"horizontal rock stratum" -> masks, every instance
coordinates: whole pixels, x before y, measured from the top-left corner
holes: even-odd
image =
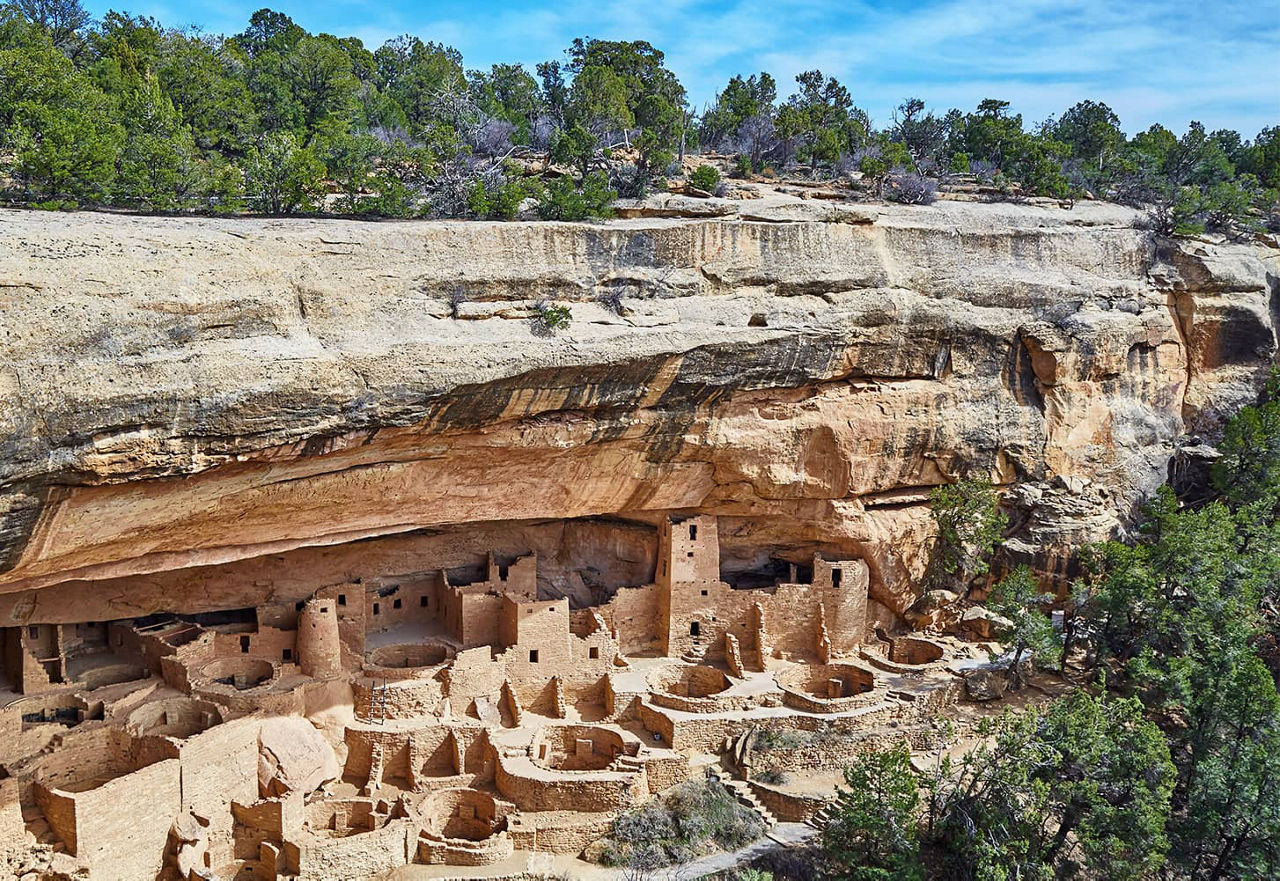
[[[879,614],[900,613],[917,594],[929,487],[969,473],[1006,485],[1015,512],[1010,546],[1053,573],[1080,542],[1114,534],[1161,481],[1190,436],[1212,440],[1222,417],[1252,399],[1275,357],[1280,253],[1257,245],[1156,239],[1130,210],[1096,204],[1059,207],[957,203],[843,211],[800,201],[784,210],[726,217],[637,219],[598,224],[150,218],[91,214],[0,213],[0,616],[12,623],[124,618],[159,611],[196,612],[308,597],[321,571],[330,582],[362,577],[409,555],[462,566],[483,549],[539,550],[541,589],[579,597],[650,577],[648,552],[593,522],[651,523],[670,511],[718,515],[726,573],[828,552],[865,558]],[[549,334],[535,320],[538,300],[569,305],[571,322]],[[608,563],[587,573],[581,550],[608,544]]]

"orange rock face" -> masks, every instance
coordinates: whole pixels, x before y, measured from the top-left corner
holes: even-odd
[[[889,208],[865,217],[799,204],[774,218],[637,219],[601,225],[203,220],[4,214],[10,244],[0,256],[0,392],[0,614],[6,625],[205,611],[303,599],[320,585],[422,567],[473,567],[485,552],[538,552],[542,592],[588,600],[653,578],[653,524],[668,511],[718,515],[725,577],[823,553],[867,560],[873,600],[898,614],[917,597],[930,487],[967,472],[1005,485],[1014,514],[1010,550],[1060,574],[1078,543],[1111,535],[1160,482],[1190,435],[1211,441],[1223,416],[1249,400],[1274,359],[1278,253],[1246,244],[1158,243],[1122,208],[941,204],[928,208]],[[550,334],[536,324],[536,300],[568,304],[572,322]]]

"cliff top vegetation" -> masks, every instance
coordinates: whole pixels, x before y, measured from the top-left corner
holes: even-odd
[[[846,85],[816,69],[799,74],[790,90],[767,72],[732,77],[711,105],[697,110],[660,50],[644,41],[574,39],[562,56],[527,69],[515,63],[468,70],[458,50],[408,34],[371,49],[354,37],[309,33],[285,14],[262,8],[234,35],[218,35],[170,27],[152,18],[113,11],[94,21],[76,0],[14,0],[0,6],[0,194],[11,203],[53,208],[100,207],[158,212],[262,213],[506,219],[521,214],[568,221],[609,215],[612,201],[675,185],[719,189],[721,173],[743,179],[821,178],[847,188],[849,197],[926,203],[957,185],[991,198],[1100,198],[1148,207],[1162,232],[1280,230],[1280,124],[1254,134],[1192,126],[1180,134],[1158,125],[1128,137],[1108,106],[1088,99],[1032,126],[1006,100],[986,99],[973,109],[933,110],[920,98],[906,98],[888,121],[872,121]]]

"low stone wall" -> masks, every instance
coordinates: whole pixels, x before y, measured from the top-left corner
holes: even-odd
[[[787,706],[810,713],[823,714],[846,713],[864,707],[872,706],[884,700],[886,693],[882,690],[862,693],[840,698],[820,698],[803,692],[789,686],[782,685],[783,703]]]
[[[687,697],[664,692],[654,691],[647,698],[654,704],[690,713],[710,714],[743,711],[762,705],[777,705],[776,696],[760,695],[715,695],[704,697]],[[768,702],[767,697],[772,697],[774,701]]]
[[[570,814],[562,812],[521,813],[510,821],[509,831],[516,848],[523,851],[535,851],[558,854],[578,854],[590,844],[611,831],[615,819],[613,815]]]
[[[813,816],[830,800],[817,795],[794,793],[753,780],[748,782],[752,791],[764,806],[779,820],[785,822],[804,822]]]
[[[526,756],[516,757],[498,757],[494,783],[500,793],[524,811],[614,812],[629,809],[649,794],[644,773],[601,772],[593,771],[568,772],[548,771],[537,767]]]
[[[856,757],[876,749],[881,749],[906,738],[905,734],[887,737],[884,731],[837,734],[793,746],[768,749],[750,748],[743,757],[743,765],[749,776],[759,771],[770,769],[801,775],[821,771],[837,771],[852,763]]]
[[[687,757],[678,753],[674,753],[669,756],[648,757],[643,759],[648,786],[650,793],[657,793],[689,780],[691,775],[691,767]]]
[[[412,820],[392,820],[383,828],[341,837],[326,837],[303,833],[296,838],[285,840],[283,849],[286,865],[291,872],[303,878],[365,878],[408,864],[416,853],[417,830]]]
[[[424,830],[419,837],[417,854],[418,862],[431,865],[483,866],[503,861],[513,855],[515,847],[511,836],[506,832],[497,833],[481,841],[446,838]]]

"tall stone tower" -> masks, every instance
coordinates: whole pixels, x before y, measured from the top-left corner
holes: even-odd
[[[304,673],[315,678],[326,678],[338,675],[341,671],[341,646],[339,634],[336,603],[333,598],[314,597],[306,602],[299,615],[297,634],[297,652],[299,665]]]

